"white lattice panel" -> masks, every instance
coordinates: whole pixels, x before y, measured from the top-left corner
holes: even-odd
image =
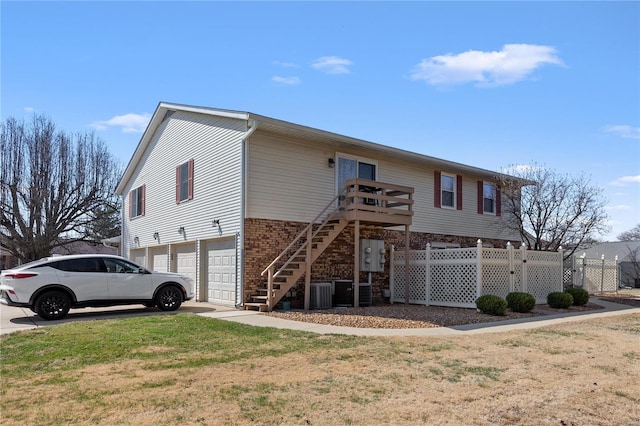
[[[509,268],[508,261],[501,264],[482,264],[482,276],[481,293],[482,295],[491,294],[504,297],[510,292],[509,275]]]
[[[578,261],[584,263],[581,267],[584,276],[582,278],[583,284],[583,288],[590,293],[607,292],[614,292],[618,290],[618,270],[616,260],[606,260],[604,261],[596,259],[582,259]]]
[[[508,250],[500,249],[482,248],[482,258],[483,262],[488,261],[502,261],[508,264],[509,256]]]
[[[528,262],[547,262],[555,264],[561,260],[561,253],[557,252],[547,251],[527,251],[527,258]]]
[[[478,297],[477,292],[477,265],[474,263],[465,263],[456,265],[444,264],[432,264],[430,270],[430,299],[429,303],[433,305],[465,307],[475,307],[475,301]]]
[[[409,302],[415,304],[426,304],[426,299],[427,283],[425,277],[426,270],[425,251],[409,251]],[[392,301],[399,303],[405,303],[405,257],[404,252],[394,252],[394,266],[393,285],[393,290]]]
[[[411,303],[425,303],[442,306],[475,307],[475,300],[481,294],[493,294],[504,297],[511,291],[527,292],[533,295],[538,303],[545,303],[548,293],[562,290],[562,254],[555,252],[533,252],[524,250],[480,248],[475,248],[413,251],[409,251],[409,298]],[[405,302],[405,251],[394,252],[392,279],[394,302]],[[480,294],[478,292],[478,267],[480,263]]]
[[[513,250],[513,277],[514,287],[513,292],[525,292],[522,279],[523,269],[522,260],[523,258],[521,250]]]
[[[547,295],[552,292],[562,291],[562,286],[561,265],[559,264],[554,268],[552,268],[547,265],[537,265],[531,264],[527,266],[527,292],[533,295],[536,299],[537,303],[546,303]]]
[[[461,249],[450,249],[434,250],[430,250],[430,262],[439,262],[451,260],[455,261],[477,259],[477,249],[473,248],[465,248]]]

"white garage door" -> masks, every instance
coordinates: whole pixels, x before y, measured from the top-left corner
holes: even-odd
[[[235,240],[223,242],[212,242],[207,244],[207,296],[209,302],[230,305],[235,305],[236,301],[236,259]],[[230,244],[233,248],[229,248]]]
[[[143,249],[131,249],[130,252],[129,258],[135,263],[141,266],[147,267],[146,266],[146,261],[145,250]]]
[[[195,284],[196,280],[196,271],[197,267],[196,262],[196,254],[194,245],[189,244],[191,245],[177,246],[175,250],[176,260],[176,272],[186,275],[192,279]]]
[[[150,250],[150,255],[152,263],[152,270],[164,272],[169,271],[168,262],[167,247],[160,247],[158,248],[154,248],[151,252]]]

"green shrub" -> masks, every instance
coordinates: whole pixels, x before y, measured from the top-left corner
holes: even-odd
[[[570,294],[573,298],[573,305],[578,306],[583,306],[587,304],[589,300],[589,295],[588,291],[587,291],[582,288],[568,288],[565,292]]]
[[[498,316],[502,316],[505,314],[507,307],[507,302],[502,298],[498,296],[494,295],[483,295],[476,300],[476,306],[481,312],[486,314]]]
[[[511,292],[506,297],[506,301],[509,308],[514,312],[524,313],[529,312],[535,307],[536,301],[534,296],[528,293],[518,292]]]
[[[572,295],[566,292],[553,292],[548,294],[547,299],[548,304],[551,308],[560,309],[566,309],[570,307],[573,303],[573,299]]]

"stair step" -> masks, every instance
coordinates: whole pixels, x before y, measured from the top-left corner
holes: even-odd
[[[267,300],[268,298],[268,296],[266,295],[252,295],[251,298],[257,300]]]
[[[245,310],[257,310],[261,312],[266,312],[268,307],[266,303],[255,303],[251,302],[249,303],[245,303],[244,306],[245,306]]]

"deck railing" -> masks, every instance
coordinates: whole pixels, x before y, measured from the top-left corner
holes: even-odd
[[[347,180],[344,195],[344,215],[349,220],[359,220],[367,222],[376,222],[386,226],[391,225],[411,225],[413,213],[413,196],[414,188],[388,183],[357,178]]]

